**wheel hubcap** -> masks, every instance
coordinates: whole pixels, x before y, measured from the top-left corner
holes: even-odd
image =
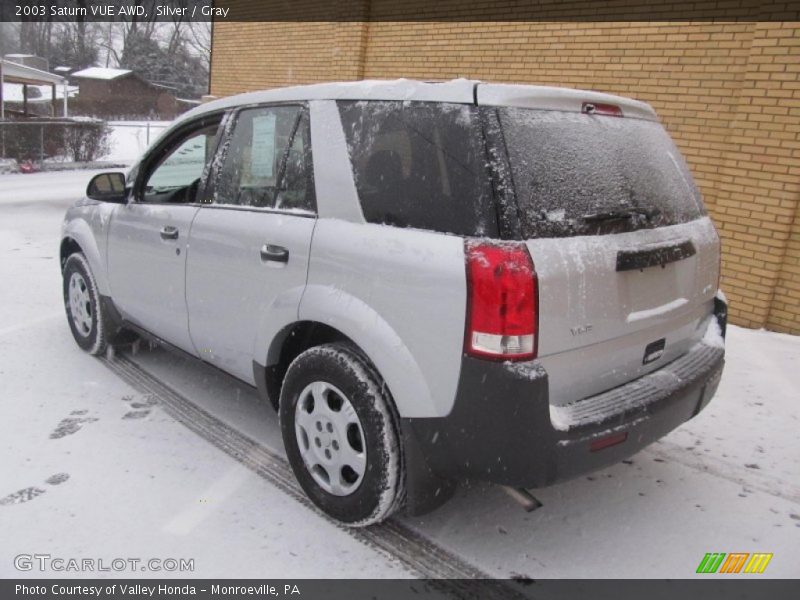
[[[91,301],[88,288],[84,279],[80,273],[73,273],[70,278],[68,289],[68,294],[70,314],[74,325],[79,334],[86,338],[91,333],[92,325],[92,312]]]
[[[301,393],[295,409],[295,427],[298,446],[305,465],[317,484],[330,494],[344,496],[351,494],[358,488],[366,470],[366,455],[365,440],[361,423],[353,406],[344,394],[336,387],[326,382],[319,381],[308,384]]]

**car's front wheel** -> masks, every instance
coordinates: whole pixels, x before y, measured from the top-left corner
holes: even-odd
[[[357,350],[346,344],[328,344],[309,349],[294,360],[288,369],[281,392],[280,417],[284,443],[291,466],[302,488],[314,504],[334,519],[351,526],[364,526],[384,520],[399,508],[403,497],[402,459],[397,424],[388,390],[373,366]]]
[[[83,254],[78,252],[69,256],[65,263],[63,273],[63,291],[65,308],[70,328],[77,344],[84,350],[93,355],[98,355],[105,352],[107,345],[108,325],[106,316],[101,305],[98,289],[87,260]]]

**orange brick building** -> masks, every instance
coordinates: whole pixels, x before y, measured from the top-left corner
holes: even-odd
[[[481,2],[360,0],[335,8],[321,1],[267,1],[221,0],[215,5],[230,7],[234,18],[214,23],[210,94],[219,96],[272,87],[325,81],[402,77],[428,79],[466,77],[492,81],[578,87],[635,97],[652,104],[687,158],[723,240],[723,288],[729,297],[731,321],[741,325],[800,334],[800,20],[793,2],[759,3],[742,0],[691,3],[691,11],[655,12],[658,4],[644,7],[634,0],[539,2],[532,6],[517,1]]]

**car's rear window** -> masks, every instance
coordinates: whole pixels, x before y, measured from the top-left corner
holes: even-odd
[[[460,104],[383,101],[339,101],[339,107],[358,193],[365,219],[369,222],[472,236],[498,237],[497,222],[480,120],[477,107]]]
[[[681,154],[660,124],[646,120],[568,112],[499,107],[498,112],[507,148],[524,237],[553,237],[625,231],[683,223],[700,217],[703,213],[700,196]]]

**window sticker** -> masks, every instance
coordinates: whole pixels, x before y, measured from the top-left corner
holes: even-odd
[[[275,146],[276,116],[273,112],[268,114],[254,117],[252,121],[251,166],[251,175],[255,177],[264,178],[271,178],[273,174],[275,158]]]

